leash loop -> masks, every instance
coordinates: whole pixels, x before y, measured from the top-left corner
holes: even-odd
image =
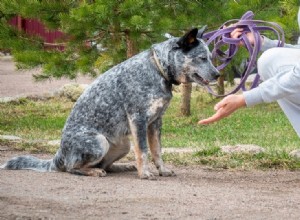
[[[278,42],[278,47],[283,47],[285,39],[283,30],[277,23],[273,22],[268,22],[260,20],[253,20],[255,14],[251,11],[247,11],[240,19],[233,19],[226,22],[221,25],[217,30],[206,33],[204,33],[202,38],[205,40],[207,45],[213,44],[212,55],[213,59],[219,60],[221,64],[216,68],[219,70],[225,68],[231,61],[238,51],[240,42],[242,42],[247,50],[249,54],[249,56],[244,69],[242,73],[240,82],[233,90],[228,93],[223,95],[219,95],[214,92],[209,86],[207,88],[208,92],[217,97],[223,97],[235,93],[241,89],[245,92],[247,90],[245,84],[248,77],[257,65],[257,59],[262,46],[261,36],[260,32],[266,31],[270,31],[277,36]],[[237,28],[243,28],[242,35],[235,39],[230,37],[231,32]],[[260,79],[258,73],[257,73],[249,89],[255,88],[259,83]],[[254,35],[254,41],[253,46],[249,41],[246,34],[250,32]],[[224,52],[224,46],[226,49]]]

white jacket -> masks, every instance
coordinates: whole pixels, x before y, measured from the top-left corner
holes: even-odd
[[[267,102],[272,102],[293,94],[300,94],[300,58],[298,63],[295,63],[295,67],[290,71],[285,74],[284,77],[276,76],[276,74],[271,78],[262,83],[258,87],[251,90],[243,93],[245,98],[246,104],[248,106],[252,106],[260,103]],[[264,36],[264,41],[262,47],[262,51],[265,51],[271,48],[277,47],[278,41],[276,40],[271,40]],[[289,48],[300,49],[300,36],[298,40],[298,45],[285,44],[284,47]],[[300,30],[300,8],[299,6],[298,15],[298,24]],[[282,54],[285,56],[289,56],[289,54]],[[300,50],[299,53],[300,55]]]
[[[251,90],[243,93],[245,98],[246,104],[249,107],[261,103],[265,102],[267,103],[275,101],[287,96],[294,94],[300,94],[300,58],[299,61],[292,70],[285,74],[284,77],[275,76],[261,83],[258,87]],[[278,41],[276,40],[271,40],[264,36],[264,41],[262,46],[262,50],[265,51],[271,48],[277,47]],[[299,55],[300,53],[300,45],[285,44],[284,48],[285,47],[290,48],[299,49]],[[289,54],[284,54],[284,56],[289,56]]]

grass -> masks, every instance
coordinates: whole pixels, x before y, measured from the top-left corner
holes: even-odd
[[[195,165],[199,164],[214,168],[231,169],[238,169],[249,170],[253,169],[266,170],[275,169],[300,170],[300,161],[294,158],[292,158],[284,151],[279,152],[275,153],[275,152],[260,153],[255,155],[247,154],[226,154],[221,152],[220,148],[216,147],[210,149],[205,149],[201,150],[194,154],[173,154],[169,153],[163,155],[164,160],[175,164],[187,166],[188,165]]]
[[[23,99],[20,102],[0,103],[0,134],[9,134],[19,136],[25,139],[30,140],[50,140],[59,139],[61,135],[61,131],[72,106],[73,106],[73,103],[67,100],[60,100],[54,99],[46,101],[34,101]]]
[[[198,121],[211,115],[214,113],[213,108],[214,104],[218,101],[204,93],[196,92],[192,98],[192,115],[188,117],[182,117],[179,112],[180,96],[176,95],[173,99],[170,107],[165,114],[162,135],[163,146],[172,147],[184,147],[209,148],[217,146],[241,144],[255,144],[263,147],[270,151],[290,150],[300,148],[300,140],[284,114],[276,103],[260,105],[255,107],[241,109],[229,117],[218,122],[207,126],[197,125]]]
[[[288,156],[288,152],[295,149],[300,148],[300,140],[279,107],[276,103],[261,105],[251,108],[246,108],[239,110],[233,115],[214,124],[205,126],[197,125],[198,120],[205,118],[213,114],[213,106],[218,100],[201,91],[193,91],[191,107],[192,115],[188,117],[183,117],[180,113],[180,94],[174,92],[174,97],[163,119],[162,138],[162,144],[164,147],[193,148],[198,152],[194,154],[165,154],[164,159],[170,162],[183,165],[194,164],[201,164],[213,167],[222,168],[268,169],[272,168],[289,169],[294,170],[300,168],[300,162]],[[62,129],[69,113],[74,103],[68,100],[52,99],[45,101],[35,101],[23,99],[17,102],[5,103],[0,103],[0,134],[5,135],[15,135],[27,140],[26,142],[16,143],[0,140],[0,145],[10,146],[18,149],[36,152],[46,152],[54,153],[57,149],[52,146],[45,146],[43,140],[53,140],[60,139]],[[220,147],[224,145],[234,145],[236,144],[253,144],[261,146],[265,148],[266,152],[256,155],[238,154],[224,154],[220,151]]]

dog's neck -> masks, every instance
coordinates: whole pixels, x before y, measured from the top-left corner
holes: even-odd
[[[159,70],[160,73],[166,80],[168,82],[171,84],[179,85],[179,84],[175,79],[174,75],[173,75],[171,70],[170,67],[168,67],[166,72],[163,67],[164,66],[162,66],[155,50],[152,47],[152,52],[154,61],[156,65]]]

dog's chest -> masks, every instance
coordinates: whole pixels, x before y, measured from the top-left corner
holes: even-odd
[[[162,115],[165,111],[167,108],[169,104],[169,99],[161,98],[157,98],[155,99],[151,99],[148,104],[148,109],[146,113],[148,118],[149,118],[149,121],[153,121],[154,120],[158,117],[162,116]]]

